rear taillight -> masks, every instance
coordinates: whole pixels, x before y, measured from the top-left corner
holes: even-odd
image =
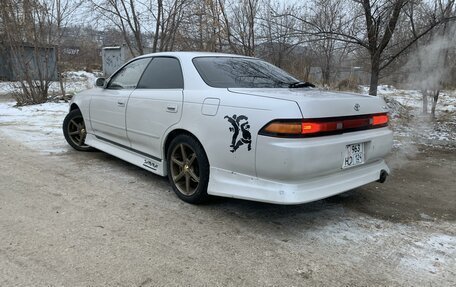
[[[334,122],[316,122],[308,121],[307,120],[301,122],[302,129],[301,130],[301,134],[312,134],[324,132],[328,132],[342,129],[342,123]]]
[[[375,128],[384,127],[388,125],[388,117],[386,113],[379,114],[356,116],[329,118],[308,119],[298,120],[276,120],[269,123],[261,129],[259,134],[263,135],[279,137],[307,137],[327,135],[370,129]]]
[[[386,126],[388,123],[389,119],[387,114],[380,114],[378,115],[374,115],[372,118],[372,125],[375,126]]]
[[[263,130],[268,133],[271,134],[300,134],[301,132],[301,122],[286,122],[274,121],[276,122],[272,122],[266,126]]]

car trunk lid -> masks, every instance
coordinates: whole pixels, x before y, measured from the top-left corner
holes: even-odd
[[[303,118],[316,118],[339,117],[373,114],[387,112],[387,107],[383,99],[379,97],[343,92],[332,92],[315,89],[301,88],[292,89],[284,88],[274,89],[258,88],[254,89],[244,88],[228,88],[230,92],[255,96],[288,100],[295,101],[299,106],[302,112]]]

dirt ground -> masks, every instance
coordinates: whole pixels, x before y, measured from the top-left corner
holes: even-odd
[[[173,194],[166,180],[101,152],[81,153],[70,149],[57,153],[42,153],[11,139],[0,128],[0,286],[160,286],[164,285],[211,286],[369,286],[385,285],[418,286],[456,286],[456,151],[421,148],[411,155],[396,151],[388,158],[393,172],[385,184],[374,183],[325,200],[297,206],[280,206],[230,199],[218,198],[200,207],[183,203]]]

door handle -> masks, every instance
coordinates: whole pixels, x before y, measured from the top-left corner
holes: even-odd
[[[168,105],[166,109],[168,113],[169,112],[172,113],[176,113],[178,109],[177,106],[178,105]]]
[[[125,107],[125,103],[120,101],[118,101],[117,104],[119,107]]]

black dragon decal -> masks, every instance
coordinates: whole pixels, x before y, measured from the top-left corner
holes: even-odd
[[[244,115],[239,115],[238,117],[235,113],[232,117],[226,116],[223,118],[228,120],[228,122],[233,126],[229,128],[229,131],[233,133],[230,147],[231,149],[230,151],[233,153],[238,150],[241,145],[247,144],[248,151],[252,150],[251,149],[251,145],[252,141],[251,139],[250,126],[248,121],[248,117]]]

